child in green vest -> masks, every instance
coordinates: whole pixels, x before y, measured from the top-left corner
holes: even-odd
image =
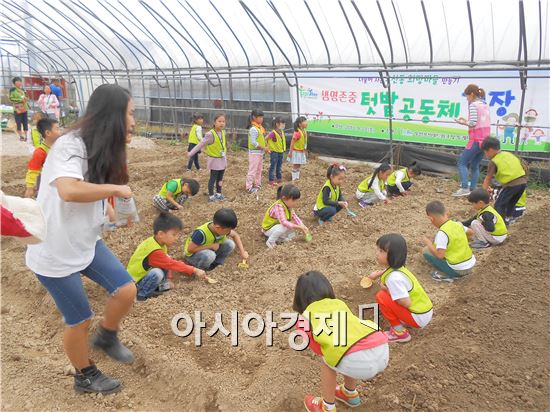
[[[183,209],[183,205],[188,198],[197,194],[200,188],[199,182],[194,179],[178,178],[176,179],[172,179],[166,182],[162,187],[158,195],[155,195],[153,199],[153,205],[162,212],[169,212],[172,210],[179,210]]]
[[[318,221],[320,225],[327,221],[331,221],[336,214],[343,209],[347,209],[348,205],[343,196],[341,190],[341,185],[345,179],[346,168],[343,165],[333,164],[327,169],[327,180],[323,186],[317,197],[316,203],[314,207],[314,214],[318,217]]]
[[[373,205],[378,202],[382,201],[385,203],[391,203],[391,201],[387,196],[386,187],[386,182],[392,171],[391,166],[387,163],[382,163],[373,172],[373,174],[361,182],[358,187],[356,193],[356,197],[359,202],[359,206],[362,208]]]
[[[426,246],[423,252],[424,259],[437,269],[439,269],[431,274],[433,280],[451,282],[470,273],[476,262],[476,260],[468,243],[468,239],[466,234],[467,228],[462,225],[462,223],[450,220],[448,213],[443,204],[439,201],[432,201],[426,205],[426,212],[429,219],[433,225],[439,229],[433,242],[428,238],[424,239]]]
[[[306,410],[311,412],[336,411],[335,402],[337,400],[351,407],[360,407],[361,401],[357,388],[357,380],[370,380],[386,369],[389,359],[389,349],[387,336],[378,330],[378,325],[370,321],[361,319],[354,315],[344,302],[336,298],[332,286],[327,278],[320,272],[312,271],[301,275],[296,284],[293,309],[300,314],[297,324],[297,334],[301,335],[307,346],[316,354],[322,356],[321,369],[321,377],[322,397],[307,395],[304,400]],[[344,385],[338,385],[336,380],[338,372],[344,376]],[[303,350],[303,346],[295,349]]]
[[[275,117],[272,122],[272,130],[267,137],[267,143],[270,153],[270,164],[268,176],[269,178],[269,184],[272,186],[282,183],[282,167],[286,150],[286,138],[284,133],[285,123],[282,117]]]
[[[28,168],[25,179],[26,189],[24,197],[29,198],[34,197],[38,191],[40,183],[40,175],[48,153],[51,147],[61,134],[57,120],[49,118],[43,118],[37,122],[37,128],[43,140],[34,151],[32,156],[28,164]]]
[[[155,220],[153,224],[153,229],[154,235],[143,241],[137,248],[130,259],[127,270],[136,283],[137,291],[137,300],[142,301],[159,294],[172,288],[173,284],[170,280],[172,271],[183,273],[190,276],[194,274],[200,279],[206,280],[206,273],[202,270],[173,259],[167,254],[168,248],[176,244],[183,228],[182,222],[177,216],[166,213],[161,213]]]
[[[527,182],[527,176],[521,161],[518,157],[509,152],[500,151],[500,142],[497,138],[488,137],[481,143],[481,148],[484,152],[486,157],[490,160],[487,171],[487,175],[483,183],[483,189],[493,192],[490,186],[493,176],[504,187],[499,192],[495,204],[495,210],[507,221],[512,218],[516,204],[521,197],[526,188]]]
[[[277,201],[269,207],[264,216],[262,223],[262,231],[267,238],[266,244],[270,249],[275,247],[278,242],[283,242],[292,240],[295,236],[296,230],[300,230],[306,235],[310,232],[297,215],[294,210],[301,195],[299,188],[291,184],[278,187],[277,194]]]
[[[470,246],[475,249],[480,249],[503,243],[507,237],[508,231],[504,220],[501,216],[490,204],[490,195],[485,189],[481,188],[472,191],[468,196],[468,200],[472,205],[473,209],[477,211],[476,215],[462,224],[469,228],[467,232],[468,236],[473,236],[475,239]]]
[[[213,215],[213,220],[202,225],[195,229],[187,239],[184,246],[184,254],[186,262],[201,269],[210,271],[223,264],[229,255],[233,252],[235,245],[238,247],[241,257],[246,260],[249,256],[244,248],[239,234],[234,230],[237,226],[238,222],[237,216],[233,210],[228,208],[221,208]]]
[[[288,155],[288,160],[292,165],[292,181],[299,180],[301,166],[307,164],[308,135],[307,130],[307,118],[303,116],[299,116],[294,123],[294,132],[292,137]]]
[[[261,187],[261,183],[264,153],[269,153],[269,149],[266,143],[265,136],[265,130],[263,126],[264,114],[261,110],[254,109],[251,113],[249,119],[248,145],[249,155],[249,166],[245,184],[246,190],[250,193],[256,193]]]
[[[188,138],[188,152],[189,152],[202,141],[202,126],[204,122],[204,116],[200,114],[193,114],[193,124],[190,130]],[[199,157],[200,150],[199,152],[190,157],[189,158],[187,167],[187,171],[191,171],[194,163],[197,170],[200,170]]]
[[[407,255],[407,245],[405,239],[400,234],[386,234],[378,239],[376,243],[377,248],[376,259],[385,269],[371,273],[368,277],[374,280],[381,277],[380,291],[376,295],[376,300],[384,317],[392,325],[386,335],[389,341],[403,343],[411,340],[411,335],[405,327],[424,328],[431,321],[433,314],[433,304],[415,276],[405,267]]]
[[[421,169],[418,165],[416,161],[414,161],[406,168],[402,168],[391,173],[387,180],[387,192],[392,196],[404,196],[410,193],[410,189],[412,185],[411,178],[421,175]]]

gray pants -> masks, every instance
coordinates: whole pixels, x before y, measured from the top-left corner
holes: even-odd
[[[475,238],[481,241],[490,243],[492,245],[496,245],[502,243],[505,239],[506,236],[503,237],[499,236],[500,239],[495,238],[494,236],[485,229],[480,221],[476,219],[472,221],[470,227],[474,232]]]
[[[158,195],[153,196],[153,205],[158,209],[165,212],[169,212],[171,210],[176,210],[175,206],[165,198]],[[181,193],[174,199],[178,204],[183,205],[188,198],[188,195]]]
[[[220,244],[219,249],[216,251],[209,249],[202,250],[188,257],[185,257],[185,259],[188,264],[203,270],[209,269],[212,264],[221,265],[225,262],[226,258],[232,253],[235,248],[235,242],[230,239],[226,239],[224,243]]]

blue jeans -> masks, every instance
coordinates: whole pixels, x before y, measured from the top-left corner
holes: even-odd
[[[481,150],[478,142],[474,142],[470,149],[465,149],[458,159],[458,166],[461,183],[461,188],[468,189],[468,164],[471,172],[470,185],[470,190],[474,190],[477,185],[480,173],[479,168],[480,163],[483,157],[483,151]]]
[[[137,296],[145,298],[151,296],[156,289],[166,280],[167,274],[165,271],[159,268],[151,268],[148,272],[140,281],[136,283],[137,291]]]
[[[446,260],[438,258],[427,251],[423,251],[423,256],[427,262],[440,271],[446,274],[451,277],[459,277],[463,275],[451,268],[448,264]]]
[[[102,240],[98,240],[96,244],[94,257],[90,265],[79,273],[74,273],[62,278],[49,277],[36,274],[38,279],[48,291],[54,300],[58,309],[61,313],[64,321],[67,326],[76,326],[92,318],[93,314],[89,304],[87,296],[82,283],[81,274],[87,277],[107,290],[110,295],[114,295],[122,287],[134,281],[116,256],[115,257]]]
[[[320,220],[325,221],[332,219],[332,217],[336,215],[338,212],[342,210],[342,206],[328,206],[321,209],[314,211],[315,214]]]
[[[284,153],[270,152],[270,162],[269,173],[268,178],[269,176],[269,182],[278,181],[282,181],[282,168],[284,157]]]
[[[209,269],[212,264],[221,265],[225,262],[226,258],[232,253],[235,248],[235,242],[230,239],[226,239],[224,243],[221,243],[217,251],[209,249],[202,250],[188,257],[185,257],[185,259],[188,264],[200,269],[205,270]]]

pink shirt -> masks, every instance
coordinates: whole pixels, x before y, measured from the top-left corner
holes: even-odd
[[[270,212],[270,216],[278,220],[280,224],[289,229],[294,229],[302,225],[302,222],[293,210],[291,212],[291,217],[292,221],[288,221],[285,213],[284,208],[281,204],[275,204]]]
[[[59,105],[59,103],[57,97],[52,93],[48,95],[44,94],[41,94],[38,99],[37,104],[40,108],[42,112],[47,113],[56,113],[57,115],[57,109]]]
[[[474,126],[469,127],[469,139],[465,149],[470,149],[474,142],[481,143],[484,139],[490,135],[490,114],[489,107],[484,101],[480,100],[476,100],[470,104],[470,109],[475,109],[477,116],[477,118]]]

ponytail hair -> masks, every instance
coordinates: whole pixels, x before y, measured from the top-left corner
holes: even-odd
[[[484,89],[480,88],[478,85],[474,84],[470,84],[465,88],[464,93],[464,95],[469,95],[473,93],[476,97],[483,99],[485,99],[486,94]]]
[[[279,116],[275,117],[274,117],[272,121],[272,129],[276,129],[278,124],[284,124],[285,122],[283,118]]]
[[[300,116],[295,120],[294,125],[294,131],[296,131],[296,133],[299,129],[299,125],[303,122],[307,120],[307,118],[303,116]]]
[[[342,173],[344,173],[348,170],[345,167],[345,166],[334,163],[329,166],[326,173],[327,179],[337,176]]]
[[[287,198],[295,200],[300,198],[301,194],[301,193],[298,187],[292,184],[287,184],[283,186],[279,186],[277,190],[277,199]]]
[[[418,165],[416,161],[413,161],[408,167],[408,169],[412,171],[415,176],[417,176],[421,175],[422,171],[420,166]]]
[[[202,119],[204,119],[204,116],[202,114],[198,113],[193,113],[192,118],[193,124],[196,124],[197,120]]]
[[[253,127],[252,126],[252,120],[257,117],[262,117],[264,116],[264,112],[258,109],[254,109],[251,113],[248,118],[248,124],[247,128]]]
[[[378,168],[376,168],[373,172],[371,179],[369,182],[368,187],[370,189],[374,180],[378,175],[381,172],[385,172],[391,170],[391,166],[387,163],[381,163]]]

